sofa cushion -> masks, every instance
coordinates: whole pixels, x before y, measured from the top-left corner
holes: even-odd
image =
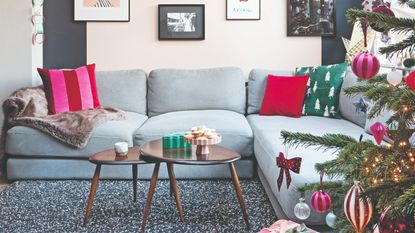
[[[100,102],[103,107],[112,107],[145,115],[147,114],[147,76],[145,72],[141,70],[123,70],[119,71],[100,71],[96,72],[96,81]]]
[[[253,69],[250,73],[248,83],[248,101],[247,114],[255,114],[259,113],[266,88],[268,75],[271,74],[277,76],[290,76],[294,75],[294,71],[285,71],[271,70],[257,69]]]
[[[273,192],[286,215],[291,219],[296,220],[293,210],[295,205],[299,201],[300,194],[296,192],[297,188],[305,184],[319,181],[319,174],[315,169],[313,165],[333,159],[337,156],[331,151],[324,152],[316,147],[311,147],[305,148],[300,146],[296,148],[283,145],[280,133],[283,130],[294,132],[310,133],[314,135],[322,135],[328,133],[343,133],[358,139],[361,134],[365,134],[364,129],[352,123],[345,120],[325,118],[313,116],[305,116],[301,118],[292,118],[280,116],[267,116],[251,115],[247,117],[255,136],[254,149],[258,165],[270,185]],[[280,170],[276,165],[276,157],[279,152],[287,153],[288,158],[301,157],[302,161],[301,169],[299,174],[291,173],[292,181],[290,188],[287,191],[285,178],[280,191],[278,191],[277,184],[277,180]],[[311,224],[323,224],[325,215],[313,212],[307,222]]]
[[[149,116],[154,116],[175,111],[220,109],[234,111],[243,114],[245,113],[246,100],[245,91],[245,81],[241,69],[237,68],[214,68],[212,69],[186,70],[170,69],[161,69],[151,71],[148,82],[148,106]]]
[[[269,75],[267,83],[266,89],[260,111],[260,115],[277,115],[293,117],[297,118],[301,117],[304,98],[306,87],[309,77],[307,76],[296,76],[292,77],[288,76],[277,76]]]
[[[348,65],[347,63],[342,63],[340,64],[327,65],[321,66],[301,67],[297,68],[297,75],[310,75],[310,81],[307,86],[307,92],[305,96],[303,115],[312,116],[317,116],[341,119],[339,111],[339,97],[343,80],[345,76]]]
[[[346,75],[343,82],[341,91],[339,99],[339,107],[340,113],[343,118],[352,122],[362,127],[365,127],[367,114],[356,110],[354,103],[358,102],[363,96],[360,94],[349,96],[345,94],[345,89],[358,85],[358,78],[353,73],[349,67],[347,70]]]
[[[82,149],[76,149],[60,142],[48,135],[37,130],[28,127],[20,126],[13,127],[7,132],[6,145],[6,153],[10,155],[20,155],[32,157],[60,157],[83,158],[87,158],[94,153],[103,150],[109,149],[114,147],[114,143],[120,141],[127,141],[132,147],[133,143],[132,137],[134,132],[143,124],[143,122],[148,118],[144,115],[130,112],[126,112],[126,120],[118,121],[109,121],[99,126],[95,129],[87,146]]]
[[[251,129],[244,115],[232,111],[220,110],[201,110],[199,111],[184,111],[172,112],[149,118],[136,132],[134,138],[135,145],[141,145],[145,142],[156,139],[160,139],[164,135],[172,133],[189,131],[192,127],[202,125],[215,129],[222,134],[222,141],[220,145],[234,150],[244,156],[251,156],[253,153],[253,137]]]
[[[92,64],[84,66],[71,70],[50,70],[38,68],[38,72],[41,77],[48,102],[49,112],[52,114],[64,113],[64,112],[84,110],[100,108],[100,104],[97,91],[95,76],[95,64]]]

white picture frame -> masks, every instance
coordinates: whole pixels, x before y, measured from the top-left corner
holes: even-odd
[[[85,21],[108,22],[130,22],[130,0],[74,0],[74,21]]]
[[[261,18],[261,0],[227,0],[226,3],[226,19],[229,20],[260,20]]]

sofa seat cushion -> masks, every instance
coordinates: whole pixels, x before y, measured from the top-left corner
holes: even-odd
[[[334,119],[312,116],[308,116],[300,118],[292,118],[280,116],[268,116],[250,115],[247,117],[255,136],[254,149],[259,168],[261,169],[274,194],[286,215],[291,219],[296,220],[293,210],[298,201],[300,194],[296,192],[297,188],[302,186],[307,183],[319,182],[319,174],[315,169],[315,164],[327,161],[335,158],[336,154],[331,151],[324,152],[316,147],[290,147],[283,145],[283,141],[281,135],[282,130],[294,132],[310,133],[314,135],[321,135],[329,133],[343,133],[358,139],[361,134],[364,134],[366,139],[371,137],[364,132],[364,129],[348,121],[338,119]],[[288,158],[301,157],[302,161],[301,169],[299,174],[291,172],[292,182],[289,189],[287,190],[285,177],[280,191],[278,191],[277,184],[277,180],[280,170],[276,165],[276,157],[279,152],[287,153]],[[323,224],[325,215],[316,213],[313,211],[311,216],[306,222],[310,224]],[[311,199],[308,196],[307,200]]]
[[[144,122],[147,118],[147,116],[131,112],[126,112],[126,119],[121,121],[109,121],[97,127],[94,131],[87,146],[82,149],[77,149],[64,144],[48,135],[40,131],[28,127],[20,126],[16,126],[12,128],[7,132],[6,145],[6,153],[9,155],[20,155],[32,157],[60,157],[83,158],[87,158],[94,153],[103,150],[113,148],[115,142],[122,141],[127,141],[132,147],[133,143],[133,134]]]
[[[250,127],[244,115],[235,112],[223,110],[198,110],[196,111],[181,111],[168,113],[149,118],[139,130],[135,133],[134,140],[135,145],[140,145],[151,140],[159,139],[164,135],[172,133],[189,131],[192,127],[202,125],[215,129],[222,134],[222,141],[220,145],[236,151],[245,157],[253,155],[253,135]]]

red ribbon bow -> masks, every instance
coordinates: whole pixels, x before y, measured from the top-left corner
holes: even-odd
[[[278,188],[279,192],[282,185],[282,183],[284,175],[284,171],[285,171],[287,188],[288,189],[290,185],[292,179],[290,174],[290,170],[298,174],[300,171],[301,164],[302,158],[297,157],[295,158],[289,159],[285,158],[284,154],[281,151],[276,159],[276,162],[277,166],[281,168],[279,176],[277,180]]]

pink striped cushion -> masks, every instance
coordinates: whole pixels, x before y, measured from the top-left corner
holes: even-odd
[[[100,108],[100,104],[96,87],[95,72],[95,64],[85,66],[72,70],[49,70],[38,68],[38,70],[43,82],[48,101],[49,110],[51,114],[56,114],[66,112]]]

